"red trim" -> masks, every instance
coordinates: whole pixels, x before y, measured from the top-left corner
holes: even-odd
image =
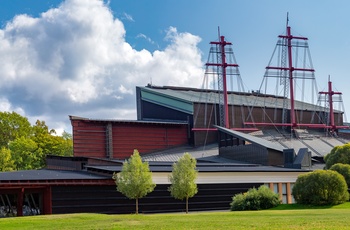
[[[217,131],[217,128],[192,128],[192,131]]]
[[[292,124],[290,123],[260,123],[248,122],[244,122],[245,125],[265,126],[274,126],[278,127],[283,126],[292,126]],[[308,124],[296,123],[294,127],[301,127],[318,128],[332,128],[332,126],[328,126],[324,124]],[[350,127],[348,126],[335,126],[336,129],[349,129]]]
[[[255,128],[231,128],[231,130],[238,131],[259,131],[259,129]]]
[[[255,128],[230,128],[230,130],[239,131],[259,131],[259,129]],[[215,128],[192,128],[192,131],[216,131],[219,129]]]

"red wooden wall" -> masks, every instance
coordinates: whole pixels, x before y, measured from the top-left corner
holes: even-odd
[[[142,154],[148,153],[173,147],[188,144],[188,128],[187,124],[181,123],[166,123],[129,121],[106,121],[73,118],[71,116],[71,120],[73,131],[73,140],[74,156],[94,157],[103,158],[108,158],[107,149],[108,142],[107,127],[109,122],[112,126],[112,142],[113,154],[112,158],[117,159],[124,159],[129,157],[133,152],[135,148]]]

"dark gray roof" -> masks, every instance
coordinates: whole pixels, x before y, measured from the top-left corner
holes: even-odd
[[[185,145],[173,148],[171,148],[147,154],[142,155],[142,159],[146,161],[152,162],[156,161],[165,162],[175,162],[179,160],[183,155],[185,152],[189,153],[195,158],[198,160],[201,158],[209,157],[213,156],[217,156],[219,155],[218,148],[217,144],[212,144],[210,145],[202,146],[198,147],[194,147],[189,145]]]
[[[307,170],[297,169],[278,167],[268,166],[264,166],[253,164],[247,164],[215,163],[197,163],[197,168],[198,172],[292,172],[309,171]],[[150,164],[150,170],[153,172],[172,172],[172,162],[156,162],[159,164]],[[122,166],[87,166],[88,170],[98,171],[111,174],[114,172],[119,172],[122,170]]]
[[[31,181],[31,180],[35,181],[40,180],[93,180],[106,179],[110,177],[102,176],[98,175],[87,172],[81,171],[73,171],[53,170],[43,169],[41,170],[26,170],[6,172],[0,172],[0,184],[2,180],[3,181]]]
[[[123,123],[145,124],[162,125],[187,125],[188,123],[187,121],[169,120],[127,120],[109,119],[99,119],[87,118],[75,116],[69,115],[70,120],[82,120],[86,121],[103,122]]]
[[[236,137],[243,140],[248,141],[255,144],[266,148],[275,150],[283,152],[283,147],[272,142],[258,137],[253,136],[249,134],[241,133],[243,132],[236,131],[222,127],[218,126],[214,126],[219,129],[218,130],[226,133]]]
[[[217,90],[213,90],[192,88],[181,87],[163,86],[147,86],[143,87],[137,86],[142,90],[152,93],[169,97],[179,100],[184,101],[191,103],[219,103],[219,95]],[[284,104],[284,98],[280,96],[258,93],[238,92],[228,91],[228,103],[231,105],[242,105],[259,107],[276,108],[283,108]],[[324,111],[325,108],[321,106],[306,102],[295,100],[295,109],[302,110],[307,110]],[[290,104],[290,99],[287,99],[289,106]]]

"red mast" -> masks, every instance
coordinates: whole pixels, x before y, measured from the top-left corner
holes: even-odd
[[[337,128],[337,126],[335,126],[334,116],[333,101],[333,95],[337,94],[338,95],[342,95],[342,93],[340,92],[334,92],[332,89],[332,82],[330,81],[330,77],[329,75],[328,88],[328,92],[319,92],[319,94],[329,95],[328,96],[329,108],[330,119],[329,117],[330,123],[330,127],[332,134]]]
[[[221,63],[206,63],[206,66],[215,66],[221,69],[222,70],[218,71],[219,77],[218,84],[220,93],[222,94],[223,103],[220,107],[220,117],[221,115],[220,122],[220,126],[222,126],[226,128],[230,128],[229,125],[229,115],[227,89],[227,85],[226,68],[229,67],[238,67],[238,64],[226,63],[226,57],[225,46],[228,45],[232,45],[232,43],[230,42],[225,41],[225,37],[224,36],[220,36],[220,41],[218,42],[210,42],[210,44],[219,46],[220,53],[219,54],[221,57]]]
[[[279,38],[287,39],[288,53],[288,67],[287,69],[289,73],[288,78],[289,76],[290,96],[290,105],[291,103],[290,114],[291,124],[290,124],[292,128],[295,128],[297,125],[295,117],[294,95],[294,89],[293,72],[296,71],[307,71],[314,72],[314,69],[310,69],[298,68],[293,67],[293,64],[292,59],[293,61],[292,52],[292,40],[295,39],[303,40],[307,40],[309,39],[305,37],[301,37],[293,36],[291,33],[291,28],[288,24],[288,18],[287,20],[287,26],[286,30],[287,34],[285,35],[280,35]],[[267,66],[266,69],[286,70],[286,68],[280,67],[273,67]]]

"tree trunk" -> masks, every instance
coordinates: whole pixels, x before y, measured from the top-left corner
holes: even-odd
[[[188,197],[186,197],[186,214],[188,214]]]
[[[138,214],[138,198],[136,198],[136,214]]]

